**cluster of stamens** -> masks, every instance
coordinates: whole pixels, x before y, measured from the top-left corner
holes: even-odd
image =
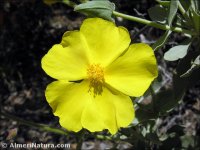
[[[101,64],[92,64],[94,65],[90,65],[87,70],[87,73],[90,84],[89,87],[89,89],[90,93],[92,89],[93,90],[94,96],[101,94],[103,90],[103,86],[102,88],[104,81],[104,73],[103,68],[99,65]]]

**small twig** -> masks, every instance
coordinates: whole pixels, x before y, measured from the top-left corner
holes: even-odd
[[[165,25],[161,24],[145,19],[144,19],[137,17],[125,14],[115,11],[113,11],[113,15],[119,17],[121,17],[128,20],[133,21],[140,23],[145,24],[149,26],[150,26],[164,30],[169,30],[180,33],[183,33],[191,35],[196,35],[198,34],[192,31],[188,30],[178,27],[170,27],[169,25]]]
[[[179,0],[178,2],[178,6],[179,10],[183,16],[187,19],[189,18],[185,10],[181,4]]]
[[[134,39],[147,29],[149,26],[147,25],[145,26],[136,33],[133,37],[133,39]]]
[[[51,127],[48,125],[46,125],[42,124],[29,121],[21,119],[21,118],[15,116],[2,111],[1,110],[0,115],[12,120],[16,121],[21,124],[29,126],[38,128],[45,131],[52,132],[63,135],[67,135],[69,134],[65,131],[61,129],[53,127]]]
[[[113,140],[112,137],[103,135],[97,135],[94,137],[100,140],[109,140],[109,141]]]

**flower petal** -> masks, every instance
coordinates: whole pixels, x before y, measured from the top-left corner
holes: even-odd
[[[102,94],[103,95],[98,95],[95,97],[93,97],[93,100],[89,102],[87,106],[84,110],[82,116],[82,121],[81,121],[84,128],[86,128],[92,132],[96,131],[100,131],[104,129],[108,129],[109,130],[111,134],[115,134],[118,130],[121,127],[125,127],[129,125],[133,119],[134,117],[134,110],[133,105],[131,99],[127,96],[124,95],[119,92],[113,93],[109,90],[106,88],[104,88]]]
[[[92,57],[90,59],[92,63],[100,64],[104,67],[111,63],[113,61],[120,55],[124,52],[129,45],[131,40],[128,31],[123,27],[116,27],[114,23],[104,20],[100,18],[89,18],[84,21],[80,29],[80,31],[85,37]]]
[[[54,114],[60,118],[59,121],[61,125],[65,128],[76,132],[82,130],[82,126],[92,132],[99,131],[103,131],[101,130],[108,129],[113,135],[117,132],[120,127],[125,127],[130,124],[134,117],[134,110],[133,105],[131,99],[127,96],[117,91],[118,92],[112,93],[108,88],[103,88],[102,95],[98,95],[94,97],[93,93],[89,92],[89,82],[83,81],[80,83],[76,83],[60,81],[56,81],[50,84],[49,84],[46,90],[45,95],[49,103],[53,110]]]
[[[88,57],[89,57],[88,49],[85,42],[84,43],[84,38],[80,32],[76,31],[71,31],[73,32],[67,32],[64,34],[63,41],[59,44],[54,45],[44,57],[43,56],[42,63],[42,67],[48,75],[56,79],[63,80],[71,81],[80,80],[86,78],[87,74],[87,67],[89,63]]]
[[[156,60],[152,48],[146,44],[141,43],[139,44],[134,44],[130,45],[130,46],[126,53],[118,58],[109,66],[105,69],[105,82],[116,89],[130,96],[140,96],[144,94],[144,93],[150,85],[154,78],[156,78],[158,73],[157,69]]]
[[[67,129],[70,130],[77,132],[81,130],[82,129],[81,120],[82,112],[90,99],[90,95],[86,93],[88,93],[88,84],[82,83],[77,83],[58,81],[56,81],[50,84],[49,84],[46,90],[45,94],[46,98],[53,110],[54,114],[55,115],[59,117],[59,121],[61,125],[62,126]]]

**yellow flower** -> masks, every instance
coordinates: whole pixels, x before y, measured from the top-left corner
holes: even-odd
[[[58,80],[48,85],[45,94],[48,102],[52,108],[55,115],[59,117],[59,123],[65,128],[77,132],[84,128],[85,128],[92,132],[108,129],[111,134],[115,134],[119,128],[128,126],[134,120],[134,110],[132,102],[129,96],[133,96],[135,97],[143,95],[155,77],[157,77],[157,69],[156,60],[152,48],[146,44],[133,44],[129,46],[131,40],[128,31],[123,27],[116,27],[114,23],[98,18],[91,18],[84,21],[79,31],[71,31],[67,32],[63,35],[62,42],[53,46],[46,55],[42,58],[42,67],[48,75]]]

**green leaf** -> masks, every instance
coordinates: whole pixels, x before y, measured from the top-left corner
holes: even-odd
[[[146,105],[142,104],[138,104],[139,106],[140,107],[136,110],[135,114],[136,112],[136,118],[140,121],[138,122],[145,121],[146,121],[150,119],[154,119],[158,117],[156,113],[154,111],[152,107],[152,103]]]
[[[187,80],[189,79],[183,78],[182,78],[178,75],[180,74],[174,74],[173,79],[173,88],[174,96],[174,100],[178,105],[178,103],[183,97],[188,86],[189,81]]]
[[[169,13],[168,18],[168,24],[170,27],[172,23],[174,18],[175,18],[178,8],[178,5],[179,1],[177,0],[171,0],[170,3]]]
[[[176,89],[174,88],[170,88],[172,89],[168,89],[158,92],[160,93],[157,93],[154,99],[154,108],[155,110],[153,111],[157,111],[161,116],[161,114],[165,114],[172,110],[174,107],[178,105],[182,97],[183,93],[179,92],[176,94]],[[178,95],[180,96],[176,96],[176,99],[175,96],[176,95],[177,95],[180,94]]]
[[[175,61],[184,57],[185,57],[188,51],[190,44],[192,43],[190,42],[184,45],[181,45],[175,46],[168,50],[164,55],[164,59],[168,61]]]
[[[90,17],[98,17],[111,21],[115,21],[112,18],[112,12],[114,11],[115,7],[114,3],[108,2],[110,1],[99,0],[97,1],[89,1],[85,3],[79,5],[74,8],[74,10],[85,14]]]
[[[155,51],[162,47],[167,41],[167,40],[169,36],[172,32],[173,31],[169,30],[165,32],[165,34],[160,37],[152,46],[152,47],[154,50]]]
[[[155,133],[148,133],[146,136],[146,138],[154,144],[160,145],[161,143],[161,141],[159,139],[157,134]]]
[[[168,12],[167,10],[159,5],[157,5],[153,7],[149,9],[148,8],[148,13],[152,21],[158,22],[161,23],[166,23]]]
[[[168,90],[161,91],[155,95],[154,102],[154,107],[156,111],[163,114],[164,113],[165,113],[175,107],[173,106],[176,106],[177,102],[178,101],[174,101],[174,94],[172,89],[166,89]]]
[[[192,64],[191,68],[188,70],[186,71],[188,72],[186,72],[180,76],[183,77],[189,77],[187,76],[191,75],[192,72],[196,69],[200,67],[200,55],[198,56],[197,57]]]
[[[174,108],[176,106],[177,106],[184,95],[185,93],[185,91],[188,85],[188,79],[180,78],[179,75],[175,74],[173,76],[173,87],[168,89],[166,89],[157,93],[154,97],[154,102],[153,100],[154,106],[154,111],[158,112],[162,114],[164,114],[168,112]]]

